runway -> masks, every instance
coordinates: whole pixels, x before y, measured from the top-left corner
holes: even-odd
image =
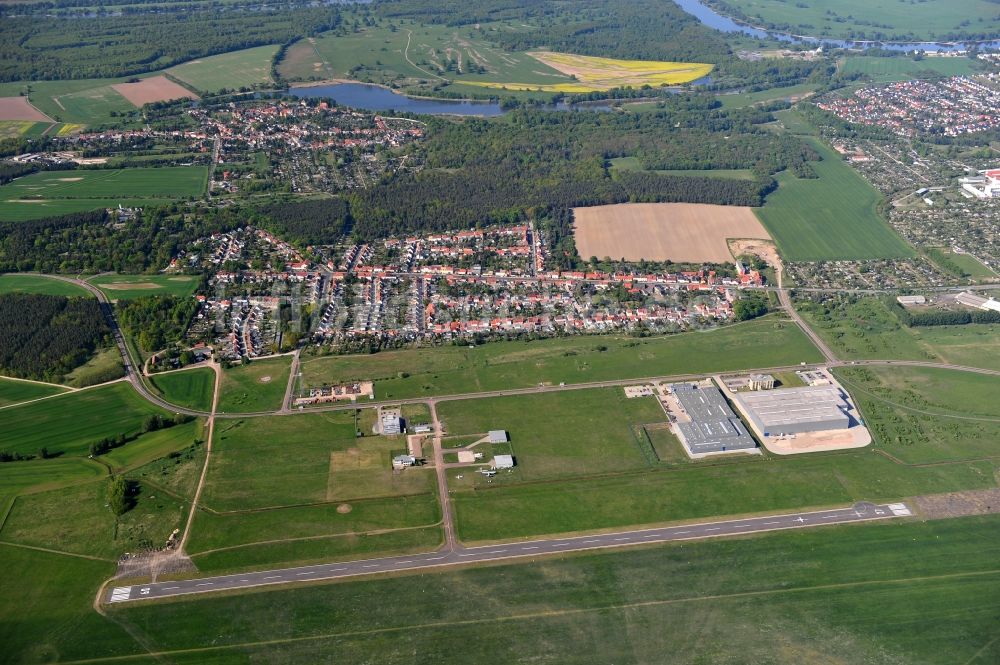
[[[333,563],[177,581],[169,581],[140,585],[112,587],[106,594],[105,603],[117,603],[312,581],[344,578],[399,571],[409,571],[473,563],[509,560],[568,552],[623,547],[634,545],[740,535],[782,530],[888,519],[910,516],[911,512],[906,503],[878,504],[863,502],[846,508],[748,518],[572,537],[544,539],[474,547],[459,547],[428,553]]]

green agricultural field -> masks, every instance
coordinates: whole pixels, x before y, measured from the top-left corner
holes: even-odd
[[[203,166],[179,167],[111,169],[80,169],[72,171],[39,172],[18,179],[0,187],[0,221],[16,221],[122,205],[129,206],[142,206],[154,200],[173,200],[201,196],[207,185],[207,168]]]
[[[51,123],[43,122],[16,120],[0,120],[0,139],[16,139],[26,135],[31,135],[35,136],[39,135],[51,126]]]
[[[247,413],[263,411],[273,411],[281,408],[288,382],[292,358],[285,356],[253,361],[248,364],[234,366],[223,371],[218,407],[218,411],[226,413]]]
[[[491,429],[506,429],[511,439],[508,447],[482,443],[474,449],[484,453],[484,462],[488,462],[491,456],[500,452],[514,455],[517,463],[516,471],[496,477],[501,481],[525,482],[595,473],[610,473],[648,468],[656,463],[657,458],[642,429],[643,425],[667,422],[667,416],[653,397],[626,399],[622,388],[604,388],[535,395],[441,402],[437,407],[438,416],[449,435],[485,434]],[[477,474],[467,473],[465,477],[470,483],[486,481]]]
[[[638,157],[622,157],[609,160],[610,168],[615,171],[639,171],[650,172],[662,175],[669,175],[726,178],[751,180],[754,176],[750,169],[724,169],[702,170],[649,170],[643,169]]]
[[[0,377],[0,407],[56,395],[66,392],[65,388],[52,384],[48,384],[29,381],[23,381],[4,377]]]
[[[888,58],[864,56],[851,56],[842,61],[839,71],[846,75],[861,73],[870,76],[874,82],[879,83],[907,80],[915,78],[933,78],[948,76],[968,75],[975,71],[974,61],[965,57],[926,57],[920,60],[902,57],[892,57]]]
[[[36,455],[43,446],[51,453],[63,453],[67,455],[86,455],[90,443],[105,437],[121,434],[131,435],[141,430],[144,419],[151,414],[170,415],[141,398],[129,384],[120,382],[111,385],[73,392],[41,401],[3,410],[4,429],[2,446],[4,450]]]
[[[0,221],[14,222],[31,220],[46,217],[60,216],[78,212],[85,212],[107,208],[113,208],[119,205],[127,207],[142,207],[162,203],[162,200],[123,198],[108,199],[86,198],[79,199],[21,200],[0,200]],[[0,186],[0,197],[4,194]]]
[[[215,377],[215,372],[209,368],[198,368],[164,374],[154,375],[148,380],[168,402],[182,406],[203,411],[211,411]]]
[[[126,195],[132,197],[171,198],[199,196],[204,192],[208,169],[203,166],[180,167],[112,169],[79,169],[72,171],[51,171],[34,173],[0,187],[0,194],[6,199],[56,199],[105,198]]]
[[[818,140],[807,139],[824,161],[810,163],[819,177],[815,179],[800,179],[787,172],[778,174],[779,188],[768,196],[765,205],[755,211],[774,239],[783,257],[789,261],[856,260],[884,258],[900,258],[912,256],[914,251],[875,213],[880,199],[878,192],[844,162],[839,155]]]
[[[170,295],[182,298],[192,295],[197,288],[200,281],[199,276],[187,275],[137,275],[103,274],[88,279],[89,282],[101,289],[110,300],[123,300],[152,295]]]
[[[114,79],[45,80],[41,81],[0,83],[0,96],[16,96],[26,92],[31,103],[43,113],[56,120],[62,122],[97,126],[109,123],[113,120],[111,113],[125,114],[136,110],[134,105],[112,88],[111,84],[125,82],[127,78]]]
[[[711,518],[718,516],[848,505],[858,500],[895,500],[916,495],[995,487],[996,463],[988,460],[921,467],[904,466],[866,448],[832,455],[817,454],[785,457],[743,456],[719,465],[693,464],[603,476],[601,467],[581,468],[577,478],[523,483],[499,483],[467,489],[460,487],[449,473],[459,537],[467,541],[488,541]]]
[[[46,295],[53,295],[73,297],[93,297],[91,293],[82,287],[68,282],[39,275],[29,274],[7,273],[9,274],[0,274],[0,294],[9,293],[32,293]]]
[[[575,555],[515,564],[266,590],[248,594],[199,596],[170,602],[111,606],[111,617],[145,642],[135,645],[115,624],[83,611],[93,595],[81,580],[107,573],[102,567],[71,563],[66,596],[46,595],[47,584],[32,585],[31,614],[7,592],[2,634],[12,656],[43,649],[71,659],[136,653],[131,663],[153,662],[144,652],[151,648],[173,663],[261,661],[316,662],[335,652],[340,663],[410,663],[417,652],[440,664],[518,662],[526,653],[542,662],[588,664],[661,662],[665,653],[676,663],[743,663],[884,662],[985,665],[1000,658],[995,607],[1000,603],[1000,578],[995,569],[1000,551],[1000,517],[988,516],[936,521],[866,524]],[[50,570],[49,555],[18,552],[4,558],[7,570],[41,581]],[[41,618],[51,606],[68,626],[62,631],[45,631]],[[482,640],[499,626],[512,639]]]
[[[742,12],[751,24],[814,37],[849,38],[897,40],[917,39],[921,40],[950,39],[955,35],[980,36],[995,34],[996,7],[987,0],[936,0],[914,4],[892,0],[839,0],[834,6],[824,0],[801,0],[791,3],[780,0],[725,0],[726,4]]]
[[[236,90],[272,83],[270,68],[272,60],[278,49],[278,45],[267,45],[203,58],[169,68],[164,72],[201,92],[215,92],[222,89]]]
[[[1000,418],[996,411],[996,377],[943,369],[907,367],[842,367],[836,373],[858,402],[861,412],[881,449],[909,464],[933,463],[986,458],[1000,458]]]
[[[580,336],[524,342],[496,342],[473,348],[459,346],[382,352],[371,355],[305,357],[300,365],[305,386],[327,385],[355,380],[375,380],[375,398],[388,399],[485,391],[598,381],[783,366],[821,360],[819,354],[797,327],[775,317],[709,331],[640,339],[623,336]]]
[[[978,324],[906,328],[883,301],[875,296],[828,301],[822,304],[796,299],[796,307],[809,324],[842,359],[884,359],[929,360],[952,364],[1000,370],[1000,324]]]
[[[725,109],[738,108],[780,100],[795,101],[814,93],[819,86],[810,83],[769,89],[754,92],[735,94],[722,94],[717,96]]]

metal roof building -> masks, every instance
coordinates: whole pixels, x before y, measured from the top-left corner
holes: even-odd
[[[489,442],[494,444],[499,443],[504,443],[508,441],[508,436],[506,430],[492,430],[488,432]]]
[[[690,453],[697,454],[752,449],[756,447],[756,443],[749,435],[735,413],[731,410],[721,392],[716,387],[705,387],[692,384],[671,384],[669,387],[691,422],[678,422],[677,427],[684,444]]]
[[[851,407],[844,392],[839,387],[817,385],[758,393],[737,394],[736,398],[743,410],[759,431],[766,436],[770,436],[849,428],[851,423],[850,411]]]
[[[514,467],[514,458],[510,455],[495,455],[493,459],[493,467],[497,469],[509,469]]]

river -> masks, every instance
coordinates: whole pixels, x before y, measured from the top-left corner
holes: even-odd
[[[765,30],[750,26],[718,13],[698,0],[672,0],[685,11],[694,16],[705,26],[724,32],[737,32],[758,38],[771,39],[798,44],[806,44],[834,48],[864,48],[877,47],[886,50],[900,51],[951,52],[966,50],[968,45],[959,43],[911,42],[872,42],[856,41],[795,35]],[[1000,40],[989,42],[976,42],[980,47],[991,48],[1000,48]]]

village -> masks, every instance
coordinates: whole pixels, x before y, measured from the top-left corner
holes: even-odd
[[[423,137],[423,122],[406,118],[390,118],[332,106],[328,102],[301,100],[294,102],[282,101],[247,104],[232,103],[212,109],[193,109],[187,112],[201,128],[205,136],[219,140],[213,163],[217,166],[211,186],[212,191],[232,194],[242,191],[258,191],[287,188],[296,193],[349,189],[371,186],[385,173],[403,167],[409,157],[389,151]]]
[[[973,77],[957,76],[935,81],[910,80],[861,88],[848,97],[839,97],[818,102],[817,106],[850,122],[884,128],[900,136],[913,136],[923,133],[937,133],[952,137],[1000,127],[1000,79],[995,73]]]
[[[302,339],[350,350],[362,344],[393,347],[418,340],[501,339],[530,333],[538,336],[619,331],[669,332],[714,326],[733,319],[733,305],[742,287],[764,285],[761,273],[737,261],[733,265],[676,272],[602,271],[563,271],[547,269],[547,244],[531,223],[385,239],[377,243],[307,248],[304,253],[265,230],[248,227],[204,238],[178,254],[168,272],[209,271],[209,292],[195,295],[201,306],[188,338],[213,343],[225,358],[255,357],[294,348]],[[309,256],[330,257],[317,262]]]

